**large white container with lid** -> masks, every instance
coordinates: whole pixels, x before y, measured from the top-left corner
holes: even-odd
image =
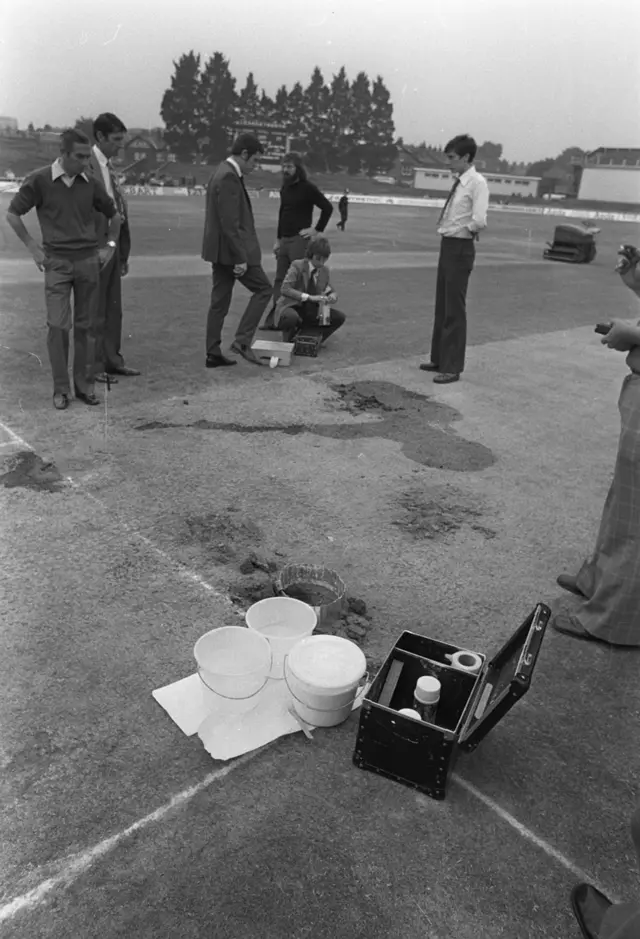
[[[285,662],[285,678],[292,696],[293,707],[301,719],[312,726],[328,727],[340,724],[348,718],[361,685],[366,681],[366,660],[364,654],[356,644],[341,637],[325,635],[310,636],[298,642],[289,654]]]

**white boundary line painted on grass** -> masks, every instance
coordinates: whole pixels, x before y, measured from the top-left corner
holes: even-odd
[[[58,887],[69,885],[86,871],[96,862],[132,835],[161,820],[171,812],[185,804],[214,783],[228,775],[231,771],[247,762],[262,751],[260,749],[240,757],[232,764],[209,774],[199,783],[180,792],[159,808],[135,822],[125,829],[88,849],[59,862],[60,871],[43,881],[33,889],[0,907],[0,923],[13,919],[19,913],[31,910],[41,904],[52,891]]]
[[[181,577],[204,589],[213,596],[229,605],[237,615],[242,616],[241,611],[237,610],[229,596],[220,592],[205,580],[201,576],[170,556],[146,537],[122,519],[117,519],[117,524],[124,529],[133,537],[142,542],[169,565],[174,568]],[[0,429],[4,430],[11,438],[5,445],[18,445],[27,450],[35,453],[34,448],[25,440],[17,434],[4,422],[0,421]],[[65,481],[92,501],[101,507],[104,511],[109,512],[105,503],[69,476],[64,476]]]
[[[566,868],[581,881],[590,883],[610,898],[614,902],[620,902],[618,898],[614,896],[596,881],[586,872],[572,862],[550,844],[535,834],[490,798],[460,776],[454,773],[451,777],[455,782],[481,802],[517,831],[521,836],[535,845],[553,859]]]
[[[230,766],[210,774],[200,783],[181,792],[159,809],[136,822],[121,832],[107,839],[90,849],[62,862],[63,866],[61,872],[45,880],[37,887],[0,908],[0,922],[13,918],[19,912],[33,908],[42,902],[51,891],[59,886],[66,886],[131,834],[161,819],[174,808],[188,801],[218,779],[224,778],[230,771],[259,753],[261,748],[238,759]],[[581,880],[591,883],[607,895],[607,890],[598,884],[593,878],[545,841],[536,835],[509,813],[467,781],[454,774],[454,781],[480,801],[525,838]],[[216,597],[233,606],[229,597],[218,591],[199,575],[177,561],[121,519],[117,522],[129,533],[141,541],[184,577]],[[30,452],[35,452],[34,448],[0,420],[0,426],[11,438],[11,442],[19,445]],[[103,502],[67,475],[64,480],[106,511],[107,507]],[[242,616],[241,611],[233,610]]]

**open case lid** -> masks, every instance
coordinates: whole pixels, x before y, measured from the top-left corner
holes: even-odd
[[[552,612],[545,604],[538,604],[535,609],[484,669],[475,692],[469,702],[468,711],[459,734],[459,745],[463,750],[472,751],[510,709],[516,701],[524,695],[529,687],[547,624]]]

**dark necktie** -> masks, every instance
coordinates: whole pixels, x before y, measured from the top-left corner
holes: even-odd
[[[253,210],[250,197],[247,190],[245,185],[243,176],[240,176],[242,186],[251,214],[253,219]]]
[[[313,269],[310,275],[307,293],[311,296],[315,295],[317,292],[317,270]]]
[[[108,163],[108,167],[111,184],[114,195],[114,200],[118,212],[123,222],[126,220],[127,211],[126,204],[118,183],[116,175],[110,163]]]
[[[460,184],[460,179],[458,176],[455,180],[440,214],[437,224],[439,227],[451,202],[455,192]]]

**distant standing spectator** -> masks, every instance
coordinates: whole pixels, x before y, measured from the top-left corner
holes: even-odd
[[[466,317],[466,299],[468,284],[475,260],[475,243],[481,230],[486,229],[489,192],[487,181],[476,170],[473,163],[477,150],[476,142],[470,136],[460,135],[448,141],[444,151],[455,180],[438,220],[437,231],[441,238],[441,243],[437,274],[434,327],[432,334],[430,362],[420,365],[421,370],[437,372],[433,379],[437,384],[458,381],[465,362],[467,322]]]
[[[264,324],[264,329],[276,329],[274,322],[274,313],[283,280],[292,261],[304,258],[309,238],[325,230],[333,211],[332,205],[315,184],[309,180],[300,154],[291,152],[284,157],[282,166],[283,182],[280,192],[280,204],[276,242],[274,248],[277,264],[273,292],[273,302]],[[318,207],[321,212],[315,227],[311,228],[314,207]]]
[[[338,203],[338,208],[340,216],[340,220],[337,224],[337,227],[344,232],[348,217],[348,203],[349,205],[348,194],[349,190],[345,189],[344,193],[341,197]]]
[[[95,141],[89,168],[94,178],[102,181],[109,195],[115,203],[122,222],[119,236],[112,259],[101,269],[99,317],[96,332],[96,382],[117,382],[117,378],[107,376],[139,376],[140,370],[126,366],[121,352],[123,312],[122,303],[122,278],[128,274],[131,240],[128,216],[128,209],[112,160],[123,146],[126,128],[123,122],[113,113],[106,112],[99,115],[93,123],[93,133]],[[107,244],[107,228],[103,218],[96,216],[96,231],[100,248]]]
[[[95,325],[99,310],[100,268],[112,262],[120,228],[120,218],[102,183],[89,175],[87,170],[91,155],[91,144],[85,133],[70,128],[61,134],[61,155],[52,165],[36,171],[27,177],[10,203],[7,215],[8,223],[30,252],[39,270],[44,272],[48,332],[47,345],[53,376],[53,404],[58,411],[67,409],[70,399],[68,366],[69,336],[73,319],[74,341],[74,383],[76,397],[89,405],[99,405],[99,400],[94,392]],[[32,238],[20,217],[36,208],[42,235],[42,247]],[[99,249],[95,223],[96,210],[110,220],[107,243]],[[71,303],[71,292],[74,296],[73,317]]]
[[[236,365],[236,360],[226,357],[221,350],[221,337],[224,321],[229,310],[236,277],[251,292],[252,296],[238,327],[231,349],[253,364],[262,364],[251,348],[252,340],[272,293],[272,286],[262,267],[261,253],[249,196],[245,187],[243,177],[254,170],[258,154],[263,152],[262,144],[255,135],[244,133],[236,137],[230,156],[221,163],[209,181],[206,199],[206,211],[202,258],[212,264],[213,285],[207,323],[206,344],[206,368]]]

